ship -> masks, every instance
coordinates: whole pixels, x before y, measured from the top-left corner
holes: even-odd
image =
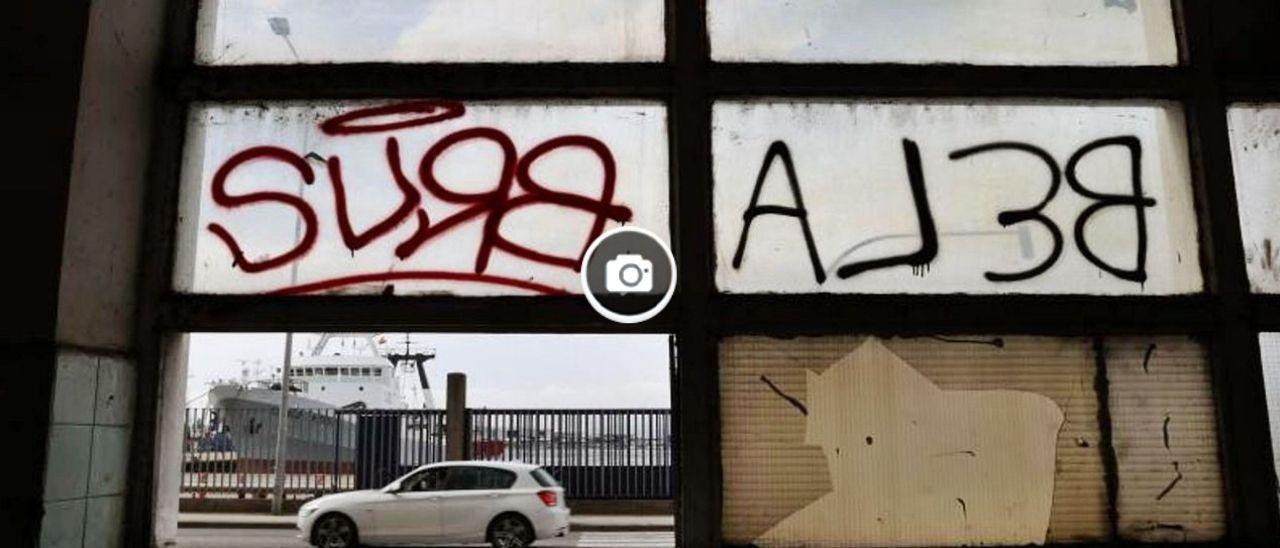
[[[356,452],[355,417],[343,411],[380,410],[436,409],[426,372],[427,362],[435,358],[434,350],[414,350],[405,334],[403,351],[389,349],[385,339],[371,334],[345,334],[323,333],[309,353],[290,359],[286,457],[291,467],[304,463],[350,461]],[[242,460],[263,461],[274,459],[276,434],[281,398],[280,368],[270,372],[246,368],[239,379],[213,382],[208,393],[209,418],[203,422],[202,445],[197,451],[232,451]]]

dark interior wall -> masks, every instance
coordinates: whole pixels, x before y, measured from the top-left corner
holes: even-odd
[[[1234,75],[1262,76],[1271,79],[1280,79],[1280,0],[1228,0],[1212,2],[1214,37],[1217,64],[1220,71]]]
[[[27,547],[37,542],[41,520],[46,443],[55,357],[55,331],[64,226],[89,0],[72,0],[53,2],[22,0],[5,3],[1,47],[0,87],[4,92],[5,149],[0,159],[5,171],[0,189],[0,234],[4,238],[6,295],[0,327],[0,355],[6,356],[0,366],[0,411],[6,447],[6,480],[0,494],[0,529],[11,533],[6,545]]]

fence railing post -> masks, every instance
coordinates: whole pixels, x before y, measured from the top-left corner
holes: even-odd
[[[446,437],[446,447],[448,460],[456,461],[468,459],[469,450],[466,410],[466,375],[461,373],[449,373],[447,377]]]
[[[458,390],[455,383],[449,409],[395,410],[292,410],[303,427],[291,429],[291,461],[304,472],[329,470],[329,474],[289,474],[288,493],[320,493],[383,485],[393,475],[424,464],[457,459],[520,460],[542,465],[562,482],[570,499],[599,498],[620,499],[671,498],[676,471],[672,468],[671,410],[623,409],[465,409],[465,384]],[[184,444],[182,496],[199,500],[208,497],[266,497],[273,490],[271,460],[274,409],[188,409]]]

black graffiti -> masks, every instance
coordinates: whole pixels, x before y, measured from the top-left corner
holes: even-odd
[[[985,345],[997,348],[1002,348],[1006,345],[1003,338],[997,337],[989,339],[975,338],[963,338],[949,337],[934,335],[928,337],[941,342],[956,344],[962,344]]]
[[[1003,228],[1030,221],[1044,227],[1053,238],[1053,248],[1045,259],[1035,266],[1020,272],[985,272],[984,277],[991,282],[1013,282],[1037,277],[1051,268],[1061,258],[1065,239],[1058,225],[1044,213],[1044,209],[1057,197],[1064,176],[1069,187],[1077,194],[1092,201],[1077,217],[1074,226],[1074,242],[1084,258],[1097,267],[1121,279],[1141,283],[1146,280],[1147,231],[1145,209],[1156,205],[1156,201],[1144,195],[1141,173],[1142,145],[1136,136],[1115,136],[1090,142],[1073,153],[1063,170],[1052,156],[1041,148],[1028,143],[1009,141],[992,142],[952,151],[948,156],[954,162],[979,154],[1002,151],[1017,151],[1033,155],[1044,163],[1049,172],[1048,188],[1040,202],[1030,208],[1003,210],[995,219]],[[819,257],[790,152],[785,142],[775,141],[770,145],[755,184],[750,203],[743,215],[745,222],[733,260],[733,268],[738,269],[742,265],[752,222],[758,216],[768,214],[791,216],[798,219],[817,282],[821,285],[827,279]],[[903,139],[904,158],[919,228],[920,247],[912,253],[855,262],[839,266],[835,274],[843,280],[874,270],[906,265],[921,272],[936,258],[939,248],[939,234],[931,209],[918,145],[910,139]],[[1134,208],[1136,224],[1136,261],[1133,269],[1125,269],[1108,263],[1094,253],[1085,234],[1087,226],[1096,213],[1108,208],[1125,206]],[[1117,146],[1126,148],[1129,154],[1132,194],[1114,194],[1094,191],[1082,185],[1076,171],[1082,159],[1100,149]],[[775,158],[782,160],[796,207],[758,204],[763,184]],[[892,235],[875,238],[908,237],[913,235]]]
[[[1007,150],[1022,151],[1038,157],[1046,164],[1050,173],[1050,184],[1044,198],[1040,203],[1029,209],[1001,211],[997,216],[997,222],[1004,227],[1026,221],[1037,221],[1049,231],[1053,239],[1053,248],[1049,256],[1038,265],[1022,272],[1012,273],[1002,273],[988,272],[984,274],[987,280],[995,282],[1009,282],[1023,280],[1035,277],[1048,270],[1060,257],[1063,245],[1063,236],[1057,225],[1041,211],[1055,198],[1061,183],[1061,172],[1052,156],[1042,149],[1029,144],[1016,142],[995,142],[952,152],[948,157],[952,160],[960,160],[973,155],[989,152]]]
[[[733,260],[735,270],[741,266],[752,223],[758,216],[768,214],[790,216],[798,219],[815,275],[819,285],[826,279],[808,220],[808,213],[805,208],[790,151],[783,141],[774,141],[767,151],[754,187],[750,203],[743,215],[744,225]],[[775,158],[782,161],[796,207],[769,205],[762,206],[758,204],[764,183]]]
[[[762,375],[758,378],[764,383],[777,395],[782,398],[793,406],[806,416],[808,415],[808,409],[800,400],[788,395],[782,391],[769,379],[766,376]]]
[[[1074,153],[1068,161],[1065,172],[1068,185],[1076,192],[1095,201],[1078,216],[1074,228],[1074,235],[1077,246],[1082,255],[1096,266],[1122,279],[1142,283],[1147,277],[1145,267],[1147,243],[1145,208],[1155,206],[1156,201],[1143,195],[1141,172],[1141,161],[1142,149],[1140,140],[1132,135],[1097,140],[1086,145]],[[1094,214],[1106,208],[1117,206],[1132,206],[1135,210],[1137,237],[1136,264],[1134,269],[1128,270],[1115,267],[1102,260],[1094,254],[1088,244],[1084,234],[1085,227]],[[1077,178],[1076,169],[1080,160],[1092,151],[1109,146],[1125,146],[1130,152],[1132,194],[1110,194],[1095,192],[1083,186]]]
[[[917,215],[921,240],[920,247],[912,253],[852,263],[841,266],[837,271],[837,275],[843,280],[868,271],[902,265],[907,265],[918,268],[926,266],[936,257],[938,250],[938,235],[929,204],[918,145],[913,141],[904,138],[902,142],[908,173],[908,179]]]

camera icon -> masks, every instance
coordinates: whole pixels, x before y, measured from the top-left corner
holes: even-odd
[[[651,292],[653,288],[653,263],[640,255],[630,254],[620,254],[606,263],[605,282],[605,290],[611,293],[644,293]]]

